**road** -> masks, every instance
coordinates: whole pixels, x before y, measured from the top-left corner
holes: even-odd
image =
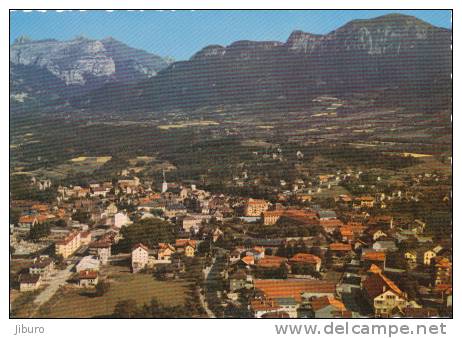
[[[208,271],[206,271],[205,278],[205,304],[212,304],[212,308],[216,307],[220,307],[221,300],[218,293],[223,291],[222,288],[222,279],[221,275],[220,275],[224,268],[226,263],[226,259],[224,255],[224,251],[219,250],[216,257],[214,257],[213,263]]]
[[[32,318],[42,305],[49,301],[62,285],[65,285],[67,280],[69,279],[72,274],[71,270],[76,264],[70,264],[63,270],[59,270],[51,279],[48,286],[47,285],[40,294],[34,299],[34,303],[37,307],[32,316]]]

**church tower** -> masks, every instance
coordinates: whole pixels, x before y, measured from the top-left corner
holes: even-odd
[[[165,176],[165,172],[163,169],[163,178],[162,189],[162,193],[165,193],[168,189],[168,183],[166,181]]]

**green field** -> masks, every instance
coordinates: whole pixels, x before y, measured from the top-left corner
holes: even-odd
[[[158,281],[148,274],[132,274],[126,270],[123,271],[116,267],[111,267],[110,275],[110,288],[108,292],[101,297],[90,297],[86,295],[82,295],[82,289],[74,289],[62,290],[53,297],[48,304],[43,305],[37,317],[54,318],[81,318],[102,317],[111,315],[117,302],[128,299],[136,299],[138,306],[147,303],[154,298],[164,305],[173,306],[184,304],[187,297],[189,283],[182,281]]]

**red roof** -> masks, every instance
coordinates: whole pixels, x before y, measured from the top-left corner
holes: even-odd
[[[132,248],[132,251],[138,249],[136,248],[141,248],[146,251],[149,251],[148,247],[147,247],[141,243],[137,243],[139,244],[135,244]]]
[[[352,249],[352,248],[351,244],[339,243],[332,243],[329,245],[329,249],[332,251],[351,251]]]
[[[257,264],[258,267],[269,268],[276,268],[280,267],[281,264],[287,261],[287,258],[283,257],[275,256],[268,256],[268,255],[258,261]]]
[[[98,275],[97,271],[91,270],[84,270],[79,272],[79,279],[96,279]]]
[[[267,297],[272,299],[281,298],[293,298],[298,302],[300,302],[302,293],[306,292],[313,293],[326,293],[333,294],[335,293],[336,285],[334,282],[319,280],[295,279],[257,279],[254,281],[255,289],[261,290]]]
[[[321,258],[318,257],[314,255],[305,253],[299,253],[295,255],[289,260],[292,263],[298,263],[313,264],[317,264],[321,262]]]
[[[346,308],[344,304],[341,300],[338,300],[333,297],[327,296],[322,296],[324,297],[319,297],[314,299],[311,301],[311,305],[314,311],[317,311],[326,307],[327,306],[331,305],[336,308],[337,311],[346,311]]]
[[[366,293],[371,299],[373,299],[384,292],[389,290],[401,297],[405,298],[404,294],[395,284],[395,283],[380,273],[375,273],[368,276],[364,282],[363,286]]]
[[[385,256],[386,258],[385,252],[378,252],[370,251],[372,252],[367,252],[362,254],[362,260],[375,261],[385,261]]]

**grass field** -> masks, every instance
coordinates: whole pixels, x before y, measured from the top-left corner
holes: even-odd
[[[157,299],[160,303],[171,306],[184,304],[188,295],[189,285],[187,281],[158,281],[149,274],[131,274],[127,268],[115,267],[110,267],[107,272],[110,282],[110,288],[108,292],[101,297],[90,297],[83,294],[83,289],[69,289],[60,291],[46,304],[40,310],[38,317],[59,318],[87,318],[105,316],[112,314],[115,305],[119,300],[134,299],[140,305],[147,303],[153,298]]]

